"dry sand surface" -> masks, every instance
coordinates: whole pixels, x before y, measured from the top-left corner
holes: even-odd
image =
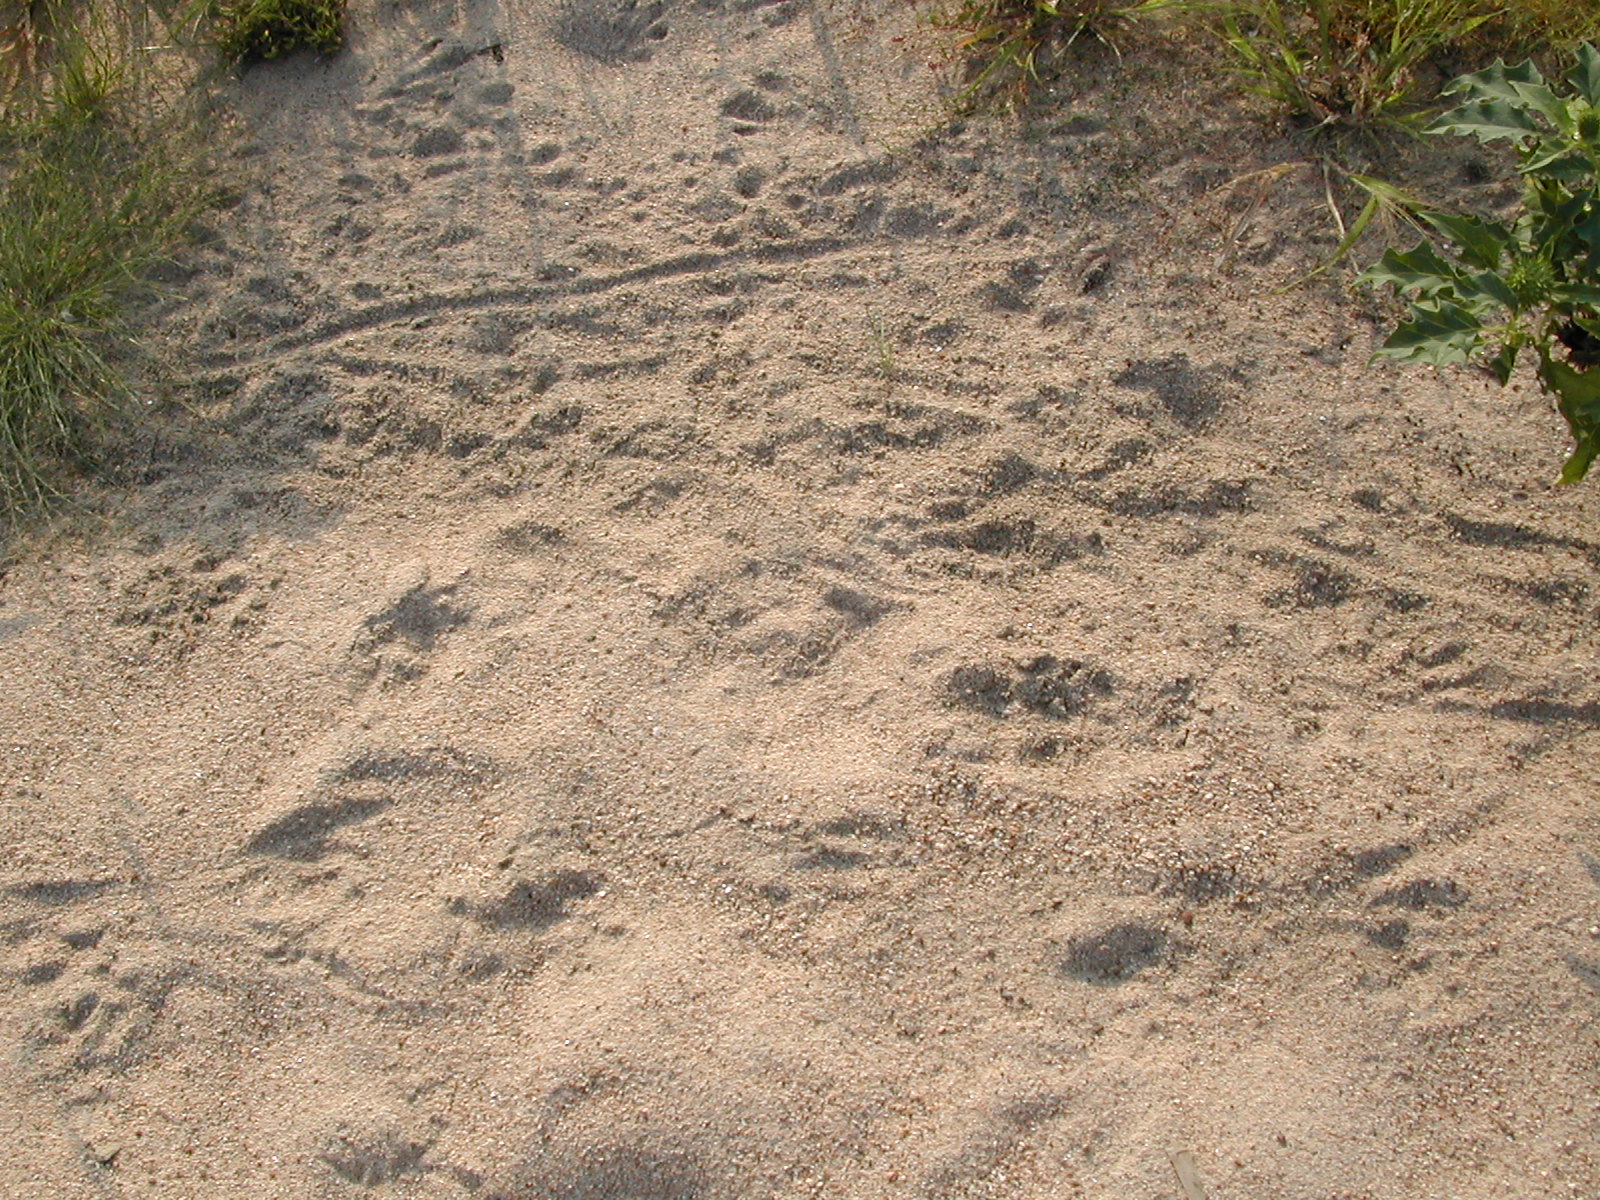
[[[251,69],[237,84],[240,196],[187,261],[165,320],[197,413],[149,446],[106,520],[33,537],[0,579],[4,860],[0,867],[0,1195],[7,1197],[463,1197],[588,1200],[868,1197],[1180,1200],[1170,1154],[1187,1150],[1212,1200],[1600,1197],[1600,820],[1596,813],[1600,543],[1594,486],[1553,490],[1563,431],[1532,386],[1367,365],[1383,320],[1334,287],[1271,293],[1333,244],[1314,170],[1242,179],[1302,153],[1177,50],[1086,53],[1054,104],[1032,118],[949,123],[914,20],[901,6],[726,0],[417,3],[356,5],[346,53]],[[1467,147],[1439,146],[1432,169],[1474,201]]]

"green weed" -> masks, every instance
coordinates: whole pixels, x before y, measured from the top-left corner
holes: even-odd
[[[28,63],[6,75],[0,136],[0,512],[12,512],[57,494],[65,464],[90,456],[109,419],[131,407],[132,320],[147,292],[150,271],[170,253],[201,204],[202,192],[182,135],[183,120],[160,103],[141,69],[142,40],[131,40],[108,8],[67,11],[63,6],[49,25],[30,26]]]
[[[227,58],[237,61],[273,59],[302,48],[308,48],[322,54],[333,54],[343,46],[345,0],[218,0],[214,28],[217,45]]]
[[[1314,128],[1370,129],[1393,118],[1426,94],[1418,77],[1424,65],[1442,49],[1459,46],[1491,17],[1478,0],[1240,0],[1222,5],[1221,34],[1250,90],[1271,100],[1292,117]]]
[[[1503,0],[1499,3],[1482,0],[1481,7],[1492,14],[1472,40],[1470,49],[1486,49],[1489,54],[1514,51],[1521,54],[1540,54],[1550,48],[1567,53],[1586,42],[1600,41],[1600,0]]]
[[[1114,46],[1113,36],[1140,17],[1174,6],[1173,0],[983,0],[961,0],[957,4],[935,10],[930,20],[935,28],[954,35],[951,55],[963,61],[968,73],[957,106],[969,108],[986,95],[995,94],[1015,104],[1052,69],[1061,54],[1084,36]]]
[[[881,318],[874,314],[869,317],[869,340],[875,363],[875,370],[880,379],[885,383],[892,382],[897,374],[896,359],[892,334]]]
[[[1583,479],[1600,450],[1600,51],[1582,44],[1560,90],[1550,85],[1531,61],[1512,68],[1500,63],[1456,80],[1445,92],[1460,102],[1430,125],[1428,132],[1511,142],[1516,149],[1523,186],[1522,212],[1512,222],[1427,210],[1418,213],[1437,236],[1404,253],[1390,249],[1361,280],[1389,286],[1409,300],[1409,313],[1377,353],[1400,361],[1446,364],[1482,363],[1504,385],[1525,348],[1533,350],[1540,387],[1554,398],[1576,444],[1559,477],[1565,484]]]

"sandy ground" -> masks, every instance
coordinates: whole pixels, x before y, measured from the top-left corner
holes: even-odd
[[[1561,428],[1530,385],[1368,366],[1382,320],[1333,288],[1271,293],[1333,244],[1316,171],[1243,179],[1297,153],[1177,49],[1091,54],[1042,116],[951,124],[907,13],[800,0],[438,4],[357,4],[347,53],[253,69],[237,85],[240,195],[185,266],[165,319],[197,413],[148,447],[104,520],[35,536],[1,577],[0,1194],[10,1197],[466,1197],[628,1200],[831,1197],[1182,1198],[1169,1155],[1186,1150],[1213,1200],[1600,1196],[1600,859],[1595,485],[1555,491]],[[1471,154],[1442,146],[1432,167],[1457,182]]]

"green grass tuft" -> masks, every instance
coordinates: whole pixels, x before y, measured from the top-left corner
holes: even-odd
[[[156,104],[127,48],[140,44],[116,37],[107,26],[70,27],[57,20],[48,40],[33,36],[25,70],[15,62],[0,95],[5,120],[0,125],[0,513],[14,513],[59,495],[67,468],[92,457],[101,435],[115,415],[131,410],[134,395],[128,372],[136,355],[131,323],[150,291],[149,274],[172,253],[203,202],[199,171],[185,154],[181,120]]]
[[[1432,102],[1448,68],[1452,71],[1513,51],[1536,54],[1568,48],[1600,31],[1600,0],[1201,0],[1194,9],[1216,13],[1220,33],[1248,89],[1266,97],[1295,119],[1314,129],[1369,131],[1382,126],[1407,122],[1417,109]]]
[[[1474,41],[1482,50],[1475,57],[1483,59],[1482,66],[1495,56],[1522,53],[1547,55],[1555,65],[1582,43],[1600,41],[1600,0],[1504,0],[1498,3],[1480,0],[1479,8],[1491,15]]]
[[[333,54],[343,46],[344,0],[219,0],[216,12],[215,31],[218,47],[227,58],[240,62],[277,58],[302,48],[308,48],[322,54]]]
[[[1316,129],[1368,129],[1392,121],[1432,93],[1423,70],[1439,52],[1460,47],[1490,16],[1476,0],[1242,0],[1222,6],[1222,34],[1248,89],[1273,101],[1292,117]]]
[[[930,18],[932,27],[953,35],[951,55],[964,61],[968,76],[958,99],[958,107],[970,108],[991,93],[1013,104],[1025,99],[1030,89],[1052,71],[1060,54],[1085,37],[1114,47],[1114,36],[1142,16],[1173,5],[1173,0],[961,0],[934,10]]]

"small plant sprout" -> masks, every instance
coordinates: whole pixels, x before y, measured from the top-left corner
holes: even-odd
[[[1483,142],[1508,141],[1516,148],[1523,185],[1522,212],[1511,222],[1426,210],[1417,213],[1438,236],[1406,252],[1388,250],[1360,281],[1390,286],[1408,301],[1409,312],[1377,354],[1404,362],[1484,365],[1505,385],[1525,348],[1532,351],[1541,388],[1553,398],[1576,443],[1558,478],[1565,484],[1583,479],[1600,450],[1600,125],[1600,52],[1585,42],[1558,90],[1529,61],[1512,68],[1501,63],[1455,80],[1443,93],[1459,100],[1458,106],[1438,117],[1426,131],[1471,136]]]
[[[873,314],[870,318],[870,343],[875,356],[877,373],[882,381],[891,382],[896,376],[896,363],[892,336],[880,317]]]

